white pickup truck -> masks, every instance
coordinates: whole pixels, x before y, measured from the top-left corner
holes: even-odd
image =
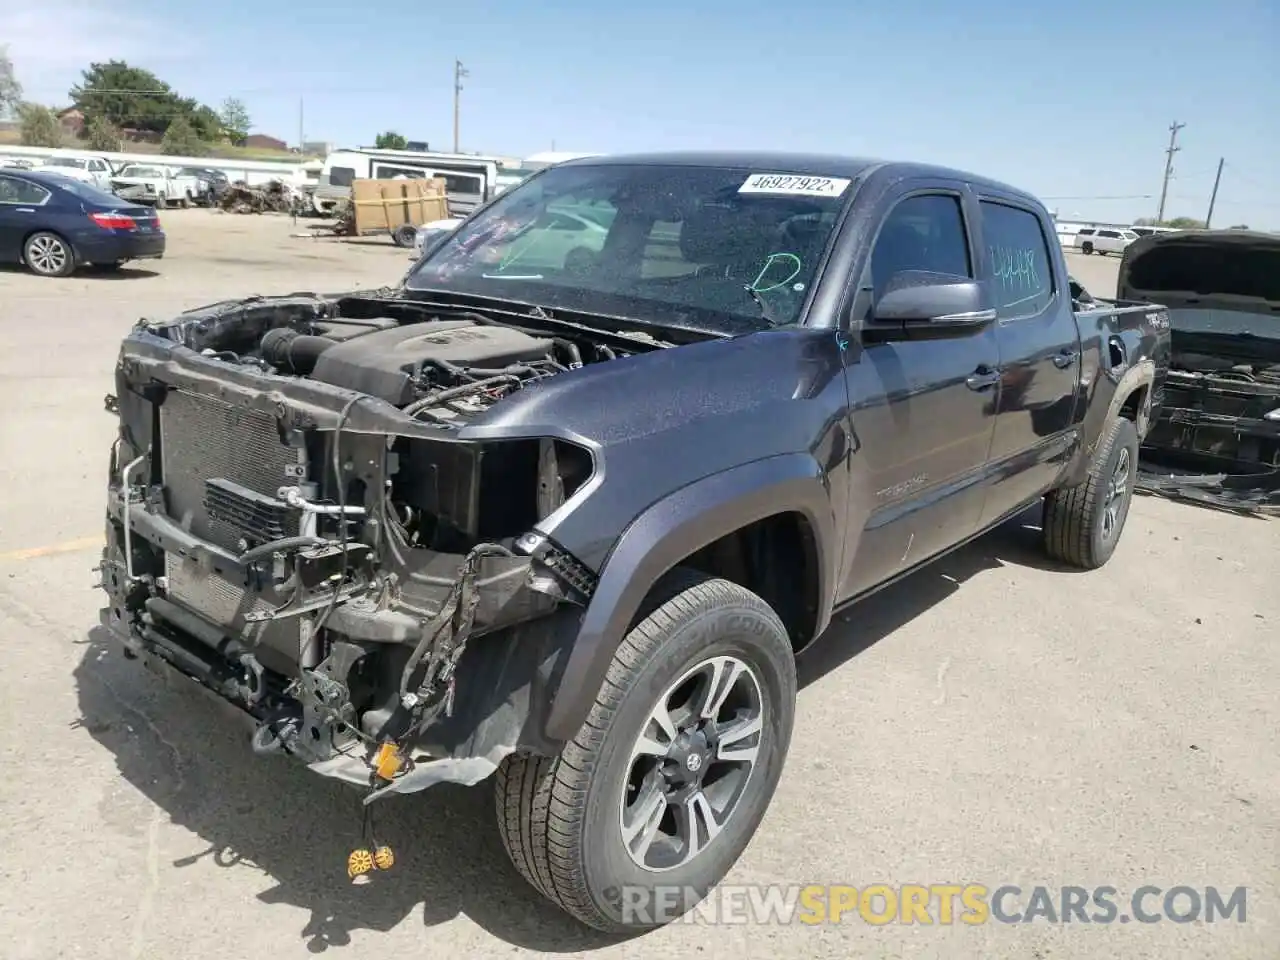
[[[112,168],[106,158],[93,156],[52,156],[43,161],[39,169],[60,174],[93,185],[105,191],[111,190]]]
[[[153,204],[159,209],[175,203],[184,208],[193,205],[206,188],[197,177],[177,175],[173,169],[159,164],[128,164],[111,178],[110,190],[120,197],[135,203]]]

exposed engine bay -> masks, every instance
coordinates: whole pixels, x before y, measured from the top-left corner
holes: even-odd
[[[103,620],[133,656],[162,660],[241,708],[255,720],[254,750],[293,754],[321,773],[373,788],[369,797],[421,789],[443,779],[476,783],[517,747],[537,748],[540,731],[522,729],[531,699],[544,695],[572,620],[592,593],[592,573],[533,528],[592,480],[592,450],[561,436],[468,437],[504,400],[560,375],[669,346],[643,334],[592,329],[546,316],[541,327],[523,326],[511,316],[459,308],[439,309],[392,298],[296,296],[217,304],[160,324],[142,321],[124,344],[108,409],[120,415],[120,436],[113,451],[103,586],[111,599]]]
[[[1174,335],[1175,348],[1166,382],[1162,413],[1153,425],[1143,449],[1144,469],[1140,485],[1145,491],[1242,512],[1280,513],[1280,357],[1263,359],[1238,346],[1199,342],[1193,337]]]
[[[1172,357],[1160,411],[1143,445],[1138,490],[1229,510],[1251,513],[1280,513],[1280,237],[1245,230],[1220,230],[1165,234],[1142,238],[1125,250],[1117,288],[1122,297],[1166,304],[1170,308]]]

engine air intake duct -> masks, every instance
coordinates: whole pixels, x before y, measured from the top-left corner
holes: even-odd
[[[313,372],[322,353],[339,342],[323,336],[301,334],[290,328],[277,328],[267,332],[261,340],[261,352],[264,360],[276,367],[298,375],[308,375]]]

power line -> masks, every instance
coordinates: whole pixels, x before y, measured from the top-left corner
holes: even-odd
[[[1166,163],[1159,204],[1156,218],[1157,222],[1163,222],[1169,181],[1173,174],[1173,155],[1181,149],[1176,144],[1178,132],[1187,124],[1175,121],[1170,127],[1170,138],[1169,145],[1166,151]]]
[[[1275,188],[1274,184],[1269,185],[1263,183],[1255,178],[1245,174],[1233,163],[1227,165],[1236,177],[1255,186],[1272,192]]]
[[[1076,196],[1045,196],[1039,197],[1043,201],[1119,201],[1152,199],[1153,195],[1078,195]]]

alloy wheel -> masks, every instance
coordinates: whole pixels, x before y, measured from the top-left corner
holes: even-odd
[[[41,236],[36,238],[29,244],[27,253],[28,263],[33,269],[42,274],[56,274],[65,269],[69,257],[69,253],[64,243],[56,237],[50,236]]]
[[[1128,448],[1121,448],[1117,461],[1107,485],[1102,518],[1102,535],[1104,540],[1108,542],[1114,538],[1123,520],[1123,514],[1127,501],[1131,460]]]
[[[685,865],[705,850],[733,817],[756,765],[765,726],[765,702],[760,681],[751,665],[732,655],[711,657],[688,670],[658,698],[632,748],[626,771],[619,823],[623,842],[633,862],[647,871],[661,872]]]

